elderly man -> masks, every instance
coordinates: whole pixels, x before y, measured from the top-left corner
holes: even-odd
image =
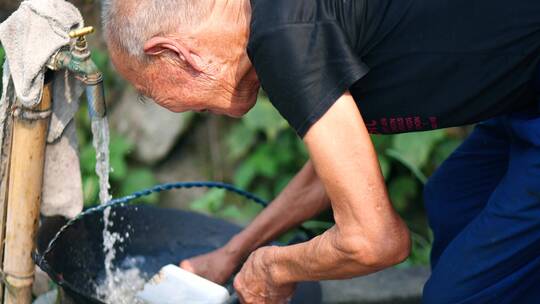
[[[115,67],[139,92],[172,111],[204,111],[238,117],[248,112],[255,102],[260,82],[276,108],[304,140],[311,159],[278,197],[253,223],[219,250],[181,263],[185,268],[222,284],[243,264],[234,282],[243,303],[284,303],[292,295],[296,281],[342,279],[369,274],[404,261],[410,250],[409,230],[391,206],[369,133],[392,133],[420,131],[481,122],[467,141],[445,162],[426,187],[425,201],[434,237],[432,260],[433,273],[424,290],[424,303],[536,303],[540,298],[540,121],[540,114],[533,82],[540,60],[540,1],[466,0],[173,0],[104,0],[105,35]],[[336,225],[310,242],[285,247],[262,247],[277,236],[330,207],[334,213]]]

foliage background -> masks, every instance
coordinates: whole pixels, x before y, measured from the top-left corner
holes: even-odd
[[[308,157],[305,147],[292,130],[274,109],[262,91],[256,107],[242,119],[237,120],[221,117],[212,117],[198,114],[194,124],[190,128],[188,136],[204,137],[206,133],[196,131],[212,125],[217,126],[217,135],[210,138],[208,162],[204,167],[198,167],[199,176],[229,182],[255,193],[261,197],[270,200],[278,194],[303,165]],[[425,181],[468,133],[468,128],[372,137],[394,206],[407,222],[413,233],[413,253],[403,266],[428,264],[431,239],[422,202],[422,188]],[[130,141],[112,129],[111,152],[111,172],[112,193],[116,198],[164,181],[156,178],[156,169],[161,165],[149,166],[141,163],[132,157],[133,148],[139,143]],[[260,207],[231,196],[220,190],[213,190],[200,195],[178,206],[228,219],[245,225],[260,211]],[[84,102],[77,118],[85,201],[89,207],[97,201],[98,182],[94,173],[95,153],[92,147],[89,121]],[[127,87],[126,83],[118,77],[109,61],[106,50],[98,36],[91,41],[93,48],[93,58],[105,75],[107,95],[113,100],[117,99]],[[99,10],[93,0],[76,1],[87,18],[87,23],[98,24]],[[331,226],[331,216],[325,214],[303,225],[315,235]],[[186,140],[180,139],[170,155],[186,150]],[[160,204],[164,199],[154,195],[144,199],[143,203]],[[298,231],[294,231],[280,239],[285,241]],[[4,53],[0,46],[0,62],[3,62]],[[199,137],[195,142],[205,141]],[[109,106],[114,107],[114,101]]]

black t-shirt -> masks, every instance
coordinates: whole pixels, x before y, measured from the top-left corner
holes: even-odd
[[[540,61],[540,0],[523,0],[511,2],[503,0],[252,0],[253,13],[248,51],[262,85],[274,105],[301,137],[318,120],[348,88],[351,92],[371,133],[395,133],[428,130],[472,123],[530,106],[536,101],[532,78]]]

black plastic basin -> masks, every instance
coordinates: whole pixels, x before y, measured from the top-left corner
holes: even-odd
[[[135,262],[147,278],[151,277],[167,264],[177,264],[183,259],[211,251],[225,244],[232,236],[240,231],[240,227],[225,221],[186,211],[163,209],[146,206],[128,206],[112,206],[111,218],[115,225],[110,229],[123,235],[129,234],[129,238],[117,248],[117,256],[113,263],[116,267],[125,268],[127,261]],[[103,228],[102,210],[84,216],[64,231],[46,256],[41,256],[51,238],[59,229],[64,222],[57,219],[44,220],[38,236],[38,253],[35,258],[38,265],[77,303],[103,303],[95,296],[95,286],[104,276],[104,261],[102,232]],[[303,303],[316,304],[321,302],[321,289],[318,283],[300,283],[292,303]]]

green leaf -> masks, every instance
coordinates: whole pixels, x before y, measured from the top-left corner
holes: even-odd
[[[221,216],[228,218],[235,219],[242,219],[244,216],[241,211],[237,206],[231,205],[229,206],[227,206],[220,212]]]
[[[436,143],[445,138],[445,133],[442,129],[437,131],[414,133],[410,133],[400,134],[393,136],[393,142],[391,150],[401,155],[401,158],[406,160],[411,165],[415,166],[416,168],[421,169],[427,162],[430,154],[435,146]]]
[[[416,182],[414,178],[409,176],[401,176],[392,180],[388,188],[391,200],[393,204],[397,211],[402,212],[406,210],[408,204],[411,200],[415,199],[418,193],[418,187]]]
[[[252,202],[247,202],[241,207],[241,211],[244,215],[246,219],[251,221],[254,218],[264,209],[264,207],[256,203]],[[262,197],[266,197],[264,196],[259,196]]]
[[[228,150],[228,160],[235,161],[247,154],[247,153],[255,143],[257,133],[251,128],[249,128],[242,124],[236,124],[232,129],[228,135],[226,139],[226,143]]]
[[[246,202],[239,205],[226,205],[224,202],[224,209],[217,213],[221,217],[231,220],[240,225],[245,225],[252,221],[257,215],[261,212],[262,208],[261,206],[252,202]]]
[[[95,63],[98,68],[104,75],[104,79],[105,85],[108,90],[107,91],[111,89],[116,88],[121,85],[121,79],[116,75],[111,66],[109,56],[107,52],[100,49],[92,48],[91,55],[92,59]]]
[[[247,162],[242,163],[239,168],[235,171],[234,178],[234,183],[240,187],[241,188],[248,188],[248,187],[253,179],[255,178],[256,174],[256,169],[249,161],[245,161]]]
[[[110,157],[110,163],[111,167],[110,176],[111,181],[121,182],[121,181],[127,177],[128,173],[128,165],[125,159],[116,155],[111,154]]]
[[[96,153],[95,150],[91,144],[83,147],[82,148],[80,154],[80,158],[81,170],[84,176],[85,175],[91,175],[95,174],[96,157]]]
[[[285,188],[294,177],[294,175],[292,174],[285,174],[287,175],[279,176],[277,177],[277,181],[276,181],[274,190],[274,194],[277,195]]]
[[[117,135],[113,134],[111,138],[110,149],[110,156],[111,172],[110,176],[111,180],[119,182],[127,177],[128,171],[127,155],[133,148],[133,144],[126,139]]]
[[[298,153],[298,158],[302,160],[302,163],[305,163],[309,157],[309,153],[306,146],[302,140],[294,134],[295,139],[296,143],[296,148],[299,152]],[[290,132],[292,133],[293,131],[291,130]]]
[[[334,226],[334,223],[320,221],[316,221],[312,220],[313,221],[308,221],[303,223],[302,226],[307,229],[314,230],[322,230],[324,231],[329,229]]]
[[[254,189],[253,193],[259,197],[262,198],[267,198],[272,197],[271,192],[271,191],[268,186],[262,183],[259,183],[257,187]]]
[[[109,59],[107,53],[96,49],[92,50],[91,54],[92,60],[101,71],[104,71],[108,69],[108,65]]]
[[[236,223],[243,225],[248,223],[253,220],[253,219],[260,211],[262,209],[253,204],[250,203],[240,207],[233,205],[226,206],[221,212],[219,212],[220,217],[232,220]]]
[[[383,152],[392,145],[392,136],[384,135],[371,135],[372,142],[375,148],[378,152]]]
[[[98,203],[99,185],[98,177],[96,176],[86,176],[83,180],[83,198],[85,206],[89,207],[92,206],[96,205]]]
[[[80,147],[84,147],[88,145],[91,145],[91,143],[89,143],[89,139],[87,137],[86,130],[82,127],[77,124],[76,133],[77,135],[78,143]],[[77,121],[77,118],[76,119]]]
[[[462,142],[462,140],[458,139],[447,139],[436,146],[434,150],[432,160],[434,167],[438,167],[442,162],[448,158],[451,154]]]
[[[323,221],[315,220],[310,220],[312,221],[303,222],[302,227],[308,230],[309,230],[310,234],[313,235],[318,235],[322,234],[333,226],[336,225],[332,222]]]
[[[391,170],[391,163],[389,159],[384,155],[383,154],[379,154],[378,157],[382,173],[386,181],[389,178]]]
[[[89,115],[88,114],[88,108],[86,102],[81,102],[79,110],[76,114],[75,122],[76,122],[78,130],[80,130],[80,133],[78,133],[81,145],[92,144],[91,124]]]
[[[191,203],[190,208],[193,210],[209,214],[214,214],[218,212],[221,208],[224,202],[226,191],[222,189],[212,189],[200,198]]]
[[[303,239],[308,239],[308,237],[304,232],[304,231],[297,229],[293,229],[281,235],[276,241],[279,244],[284,244],[282,245],[289,244],[293,241],[298,237],[302,238]]]
[[[285,165],[293,162],[297,155],[295,150],[296,146],[296,138],[288,136],[284,133],[277,137],[275,142],[267,141],[267,143],[264,147],[265,150],[263,152],[269,155],[274,158],[276,163]]]
[[[276,155],[272,149],[272,146],[268,144],[263,144],[257,148],[250,160],[253,166],[255,166],[257,172],[262,175],[269,178],[273,177],[277,174],[278,170],[278,164],[279,160],[278,155]]]
[[[120,157],[125,157],[133,150],[134,146],[132,142],[125,138],[115,133],[113,133],[111,137],[110,146],[110,153],[114,155],[118,155]]]
[[[157,180],[149,169],[136,169],[134,170],[130,170],[127,176],[123,181],[120,188],[120,195],[124,196],[143,189],[149,188],[156,184],[157,184]],[[156,193],[153,194],[142,198],[141,197],[140,201],[153,204],[158,202],[160,196]]]
[[[417,178],[420,182],[424,184],[427,182],[427,178],[425,174],[421,171],[421,169],[410,162],[395,150],[388,150],[386,154],[387,156],[396,160],[410,170]]]
[[[272,140],[276,138],[279,132],[287,128],[288,128],[288,123],[283,119],[279,113],[268,100],[266,96],[260,96],[254,108],[247,114],[246,114],[242,120],[247,127],[252,129],[252,130],[264,132],[269,139]]]
[[[429,239],[411,230],[411,235],[412,247],[411,254],[407,262],[410,266],[419,265],[429,265],[431,251],[432,243]]]
[[[267,144],[263,144],[257,148],[253,154],[244,162],[240,166],[235,173],[234,180],[236,184],[243,188],[247,188],[258,175],[270,178],[274,177],[277,173],[279,165],[275,154],[271,146]]]
[[[426,177],[422,172],[422,168],[428,163],[429,157],[433,149],[438,142],[445,137],[445,133],[442,129],[437,131],[414,133],[409,133],[394,135],[392,147],[386,151],[386,155],[400,162],[412,171],[424,184],[427,179]]]

